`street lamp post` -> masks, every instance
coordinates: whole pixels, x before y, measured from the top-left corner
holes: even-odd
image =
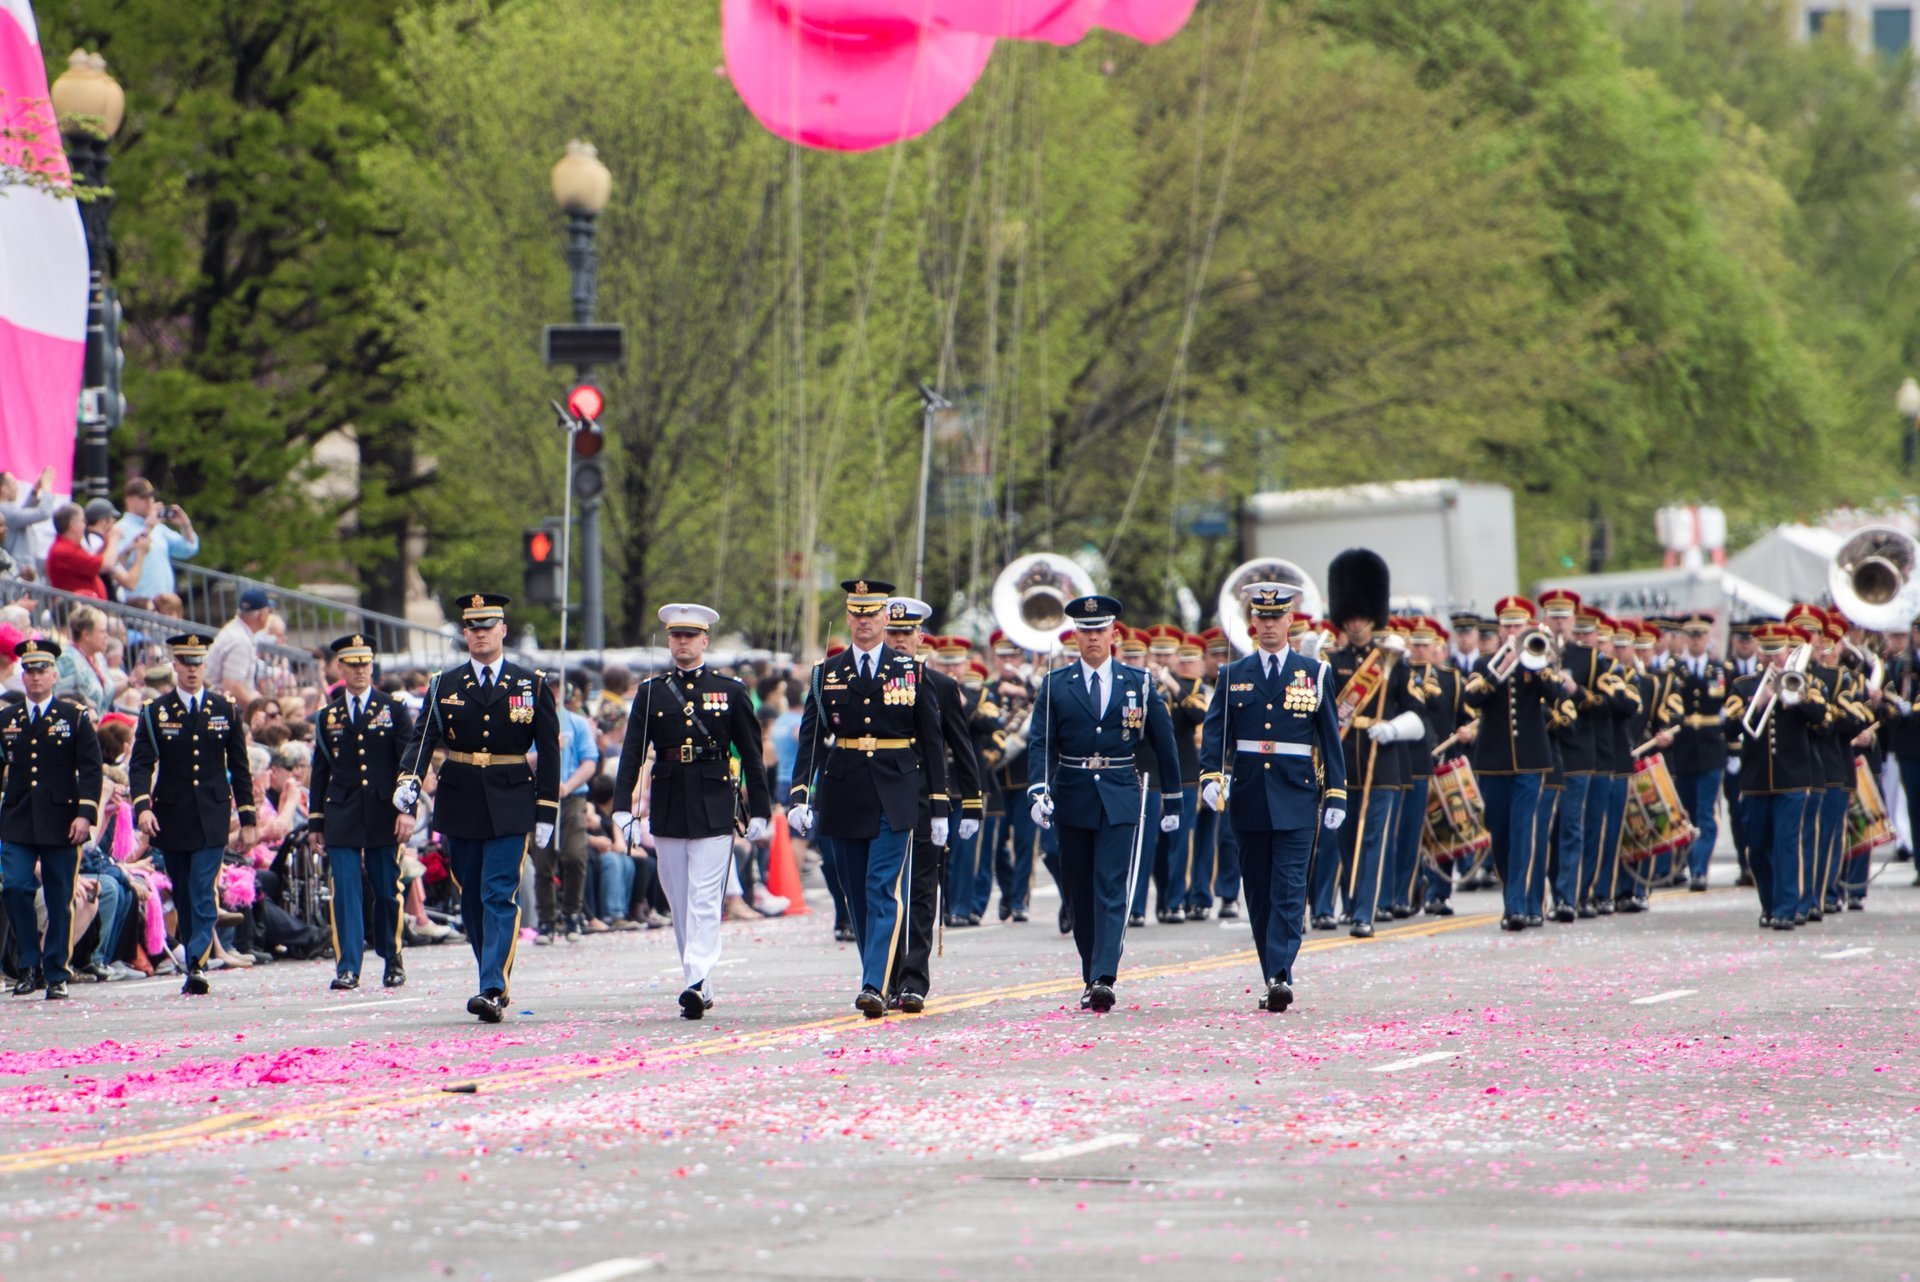
[[[593,322],[597,288],[596,222],[611,197],[611,175],[591,144],[573,139],[561,160],[552,168],[551,181],[555,201],[568,218],[567,261],[570,269],[572,314],[576,326]],[[604,593],[600,539],[601,496],[597,488],[580,494],[580,537],[582,561],[583,643],[588,651],[604,649]],[[581,379],[592,379],[592,364],[575,365]],[[575,444],[569,439],[569,461]]]
[[[924,597],[924,566],[929,510],[929,493],[935,416],[940,412],[952,409],[954,405],[923,381],[918,387],[923,403],[923,441],[918,483],[918,502],[914,572],[914,593],[916,597]]]
[[[1920,431],[1920,382],[1910,376],[1903,380],[1896,394],[1896,408],[1902,419],[1902,446],[1903,472],[1910,476],[1915,465],[1917,448],[1916,433]]]
[[[113,200],[106,182],[108,143],[124,119],[125,91],[108,73],[102,56],[78,48],[70,55],[68,68],[50,85],[50,96],[79,194],[89,262],[88,309],[82,396],[79,411],[81,450],[74,492],[77,498],[108,497],[110,489],[108,447],[110,435],[123,418],[120,391],[119,306],[112,286],[108,218]]]

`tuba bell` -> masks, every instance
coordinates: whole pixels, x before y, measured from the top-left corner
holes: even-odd
[[[1920,578],[1915,575],[1920,563],[1920,543],[1901,530],[1888,526],[1867,526],[1849,536],[1836,553],[1828,573],[1828,589],[1837,608],[1854,624],[1868,631],[1905,631],[1920,611]]]
[[[1250,654],[1254,649],[1241,592],[1249,584],[1264,582],[1283,583],[1299,587],[1301,593],[1295,600],[1295,613],[1309,617],[1319,617],[1324,611],[1324,599],[1312,577],[1294,563],[1280,558],[1262,557],[1245,562],[1229,574],[1221,587],[1217,600],[1217,611],[1220,625],[1237,655]]]
[[[991,596],[992,611],[996,624],[1009,640],[1028,652],[1045,655],[1060,650],[1059,633],[1067,625],[1066,604],[1072,598],[1094,594],[1097,589],[1090,575],[1080,565],[1061,555],[1043,552],[1025,555],[1011,562],[996,579]]]

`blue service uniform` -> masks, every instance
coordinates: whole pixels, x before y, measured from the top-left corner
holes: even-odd
[[[1726,705],[1729,740],[1739,745],[1741,803],[1745,812],[1744,831],[1749,844],[1748,857],[1762,911],[1762,924],[1786,930],[1804,919],[1812,898],[1811,834],[1815,823],[1808,813],[1821,777],[1816,741],[1829,735],[1827,702],[1816,678],[1809,680],[1805,696],[1792,707],[1778,702],[1761,736],[1747,736],[1740,724],[1762,678],[1757,674],[1736,679]]]
[[[29,703],[10,705],[0,717],[0,770],[6,774],[0,800],[0,882],[22,972],[41,971],[47,984],[68,983],[72,957],[74,908],[82,850],[68,839],[73,821],[80,817],[97,826],[102,782],[102,760],[91,710],[68,698],[54,696],[37,717]],[[43,944],[35,907],[35,891],[44,882],[48,920]]]
[[[1517,665],[1506,680],[1496,682],[1490,674],[1488,656],[1483,656],[1467,679],[1463,699],[1478,714],[1479,726],[1473,747],[1473,768],[1482,791],[1494,857],[1501,876],[1505,917],[1541,916],[1544,904],[1545,860],[1537,857],[1537,821],[1545,778],[1553,763],[1545,718],[1559,688],[1540,672]]]
[[[542,673],[502,659],[492,679],[483,679],[470,659],[436,675],[405,752],[409,769],[401,781],[411,781],[437,749],[446,749],[433,802],[433,827],[443,835],[451,873],[461,897],[463,927],[478,964],[481,990],[507,997],[521,919],[521,871],[536,824],[557,822],[560,757],[557,702]]]
[[[310,787],[309,826],[324,839],[333,893],[329,905],[338,976],[358,976],[366,947],[366,899],[371,897],[374,951],[384,962],[397,963],[402,957],[401,883],[396,828],[398,813],[391,800],[400,777],[413,722],[405,701],[389,692],[369,687],[358,707],[344,685],[316,717],[316,743]]]
[[[1426,694],[1408,667],[1388,652],[1345,645],[1329,654],[1329,684],[1336,696],[1376,652],[1386,667],[1378,689],[1357,709],[1342,737],[1346,779],[1355,784],[1359,795],[1335,841],[1320,842],[1309,874],[1311,906],[1315,918],[1332,916],[1335,887],[1339,888],[1355,923],[1372,925],[1379,904],[1382,880],[1388,876],[1388,848],[1398,809],[1406,791],[1407,760],[1401,742],[1376,743],[1366,731],[1371,724],[1389,722],[1407,712],[1417,714]]]
[[[1347,777],[1327,662],[1306,658],[1290,648],[1279,653],[1279,671],[1269,678],[1260,652],[1225,665],[1203,725],[1199,765],[1203,782],[1231,779],[1226,814],[1239,843],[1246,900],[1263,978],[1290,983],[1305,924],[1307,878],[1323,801],[1344,806]]]
[[[1725,708],[1733,677],[1724,662],[1706,655],[1697,662],[1689,655],[1674,660],[1669,669],[1662,704],[1677,698],[1678,723],[1672,744],[1663,752],[1679,797],[1698,833],[1687,855],[1690,877],[1704,880],[1718,833],[1717,805],[1728,754]]]
[[[1104,712],[1093,701],[1083,661],[1049,673],[1038,691],[1028,753],[1029,793],[1045,786],[1054,800],[1053,829],[1058,835],[1061,876],[1085,983],[1112,983],[1117,975],[1131,891],[1139,876],[1140,850],[1146,836],[1140,829],[1149,784],[1134,765],[1137,747],[1150,744],[1161,792],[1179,793],[1178,753],[1169,714],[1156,684],[1144,670],[1110,659],[1102,675]]]
[[[217,920],[216,881],[227,841],[230,816],[237,810],[242,828],[255,824],[252,780],[247,759],[245,733],[238,710],[225,696],[204,690],[197,693],[197,711],[189,709],[188,697],[176,689],[147,705],[136,728],[129,767],[129,786],[136,818],[151,809],[160,828],[153,844],[174,887],[178,936],[190,972],[202,970],[212,949]]]

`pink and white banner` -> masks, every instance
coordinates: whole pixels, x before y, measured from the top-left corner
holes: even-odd
[[[22,169],[56,174],[65,186],[68,170],[49,98],[49,84],[29,0],[0,0],[0,468],[31,479],[47,466],[54,468],[53,492],[71,493],[85,338],[88,282],[87,246],[77,201],[20,183]]]

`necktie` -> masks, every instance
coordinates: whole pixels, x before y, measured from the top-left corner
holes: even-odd
[[[1266,679],[1270,682],[1276,674],[1276,661],[1272,655],[1263,655],[1264,674]]]
[[[493,671],[490,664],[482,669],[482,685],[483,691],[490,691],[493,684]]]
[[[41,710],[39,705],[32,705],[30,712],[30,726],[36,726],[41,716]]]
[[[871,662],[872,664],[871,656],[864,653],[860,656],[860,675],[863,680],[870,680],[872,676]]]
[[[364,697],[353,699],[352,720],[356,726],[362,724],[365,718],[365,708]]]
[[[1101,700],[1100,677],[1098,670],[1092,670],[1089,674],[1089,681],[1090,697],[1097,714],[1101,712]]]

